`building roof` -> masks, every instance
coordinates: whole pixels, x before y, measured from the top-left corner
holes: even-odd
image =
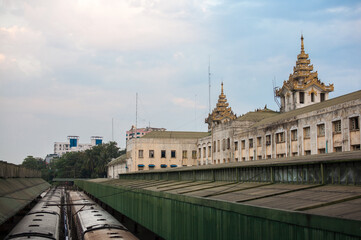
[[[51,185],[40,178],[0,178],[0,206],[1,204],[0,213],[0,225],[16,214],[19,211],[29,204],[44,191]]]
[[[296,65],[293,70],[293,73],[290,75],[288,80],[284,82],[282,87],[276,91],[276,96],[284,96],[284,88],[293,91],[302,91],[306,90],[310,86],[314,85],[321,89],[322,92],[332,92],[334,89],[333,84],[326,85],[318,79],[318,75],[317,71],[313,73],[313,65],[310,64],[310,60],[308,59],[309,55],[305,53],[303,39],[303,35],[301,35],[301,53],[297,57]]]
[[[126,163],[126,154],[123,154],[121,155],[117,158],[113,159],[112,161],[108,163],[108,166],[113,166],[111,165]]]
[[[361,99],[361,90],[355,92],[338,97],[331,99],[325,101],[301,108],[297,109],[287,112],[276,115],[272,117],[266,118],[255,124],[251,127],[259,127],[259,126],[272,124],[294,118],[302,114],[305,114],[310,112],[319,110],[339,104],[354,100]]]
[[[196,139],[205,137],[210,135],[210,133],[208,132],[194,132],[176,131],[155,131],[148,133],[141,138],[166,138],[189,139]]]
[[[216,107],[209,116],[205,119],[205,123],[208,123],[210,128],[212,122],[216,122],[219,123],[236,119],[236,116],[231,109],[231,107],[229,107],[229,103],[227,101],[226,95],[224,94],[223,87],[223,83],[222,81],[221,88],[221,93],[219,96],[218,103],[217,101]]]
[[[264,109],[253,111],[255,112],[249,112],[241,116],[236,119],[238,121],[249,121],[258,122],[266,118],[272,117],[281,113],[277,112],[276,112],[265,107]]]

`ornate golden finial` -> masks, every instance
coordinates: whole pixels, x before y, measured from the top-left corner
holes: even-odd
[[[209,124],[209,126],[208,124],[209,130],[213,125],[211,124],[216,123],[216,124],[230,121],[236,119],[236,115],[233,112],[227,101],[226,96],[224,93],[223,84],[223,80],[221,83],[221,93],[219,96],[218,103],[217,101],[216,107],[209,115],[207,119],[205,119],[205,122]]]
[[[301,34],[301,35],[301,52],[304,53],[304,44],[303,39],[304,41],[303,34]]]

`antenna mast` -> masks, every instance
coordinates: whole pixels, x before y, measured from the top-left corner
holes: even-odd
[[[137,126],[138,110],[138,93],[136,93],[136,121],[135,125],[134,142],[134,170],[136,170],[137,158]]]
[[[112,140],[114,143],[114,126],[113,119],[115,118],[112,118]]]
[[[211,79],[210,64],[210,58],[209,56],[209,61],[208,72],[208,76],[209,92],[209,115],[211,112]]]
[[[138,93],[135,93],[135,135],[137,135],[137,131],[138,119]]]
[[[276,91],[280,88],[276,87],[276,81],[274,76],[273,82],[272,80],[273,84],[274,99],[274,100],[280,109],[281,107],[281,105],[278,98],[276,94]]]

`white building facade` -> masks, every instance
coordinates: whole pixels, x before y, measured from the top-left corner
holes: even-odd
[[[84,151],[90,149],[94,146],[101,144],[102,144],[103,138],[99,136],[92,136],[91,139],[91,143],[79,143],[79,136],[68,136],[68,141],[66,142],[55,142],[54,145],[54,154],[56,154],[59,156],[61,156],[66,153],[71,152],[75,152]]]
[[[320,154],[348,151],[360,151],[361,138],[360,133],[361,99],[361,90],[329,100],[329,93],[334,90],[333,84],[326,85],[318,79],[317,72],[313,72],[313,67],[304,50],[303,35],[301,41],[301,52],[297,57],[296,65],[288,80],[284,82],[281,88],[276,89],[276,96],[281,99],[280,112],[273,111],[265,107],[245,114],[238,117],[234,114],[228,102],[222,86],[218,101],[213,111],[205,120],[208,125],[208,133],[191,139],[182,139],[162,137],[150,133],[135,141],[130,141],[127,145],[127,154],[125,162],[129,172],[156,169],[153,165],[167,166],[171,165],[182,166],[216,164],[224,164],[233,162],[252,161],[256,160],[282,158],[296,156]],[[192,151],[191,160],[187,154],[187,163],[180,157],[184,151],[188,154]],[[166,155],[162,158],[162,150]],[[157,154],[161,159],[156,159]]]

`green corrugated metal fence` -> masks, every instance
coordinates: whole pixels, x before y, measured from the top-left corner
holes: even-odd
[[[121,186],[114,186],[79,180],[75,184],[111,207],[164,238],[171,239],[266,239],[361,239],[361,221],[346,220],[303,213],[256,207],[247,205],[173,194],[162,192],[156,192],[140,189],[132,189]]]

